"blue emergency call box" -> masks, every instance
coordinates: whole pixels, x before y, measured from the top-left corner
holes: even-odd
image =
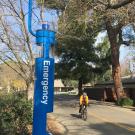
[[[35,62],[36,62],[35,67],[35,77],[36,75],[35,81],[34,98],[34,105],[33,122],[33,135],[48,135],[45,128],[46,128],[47,115],[45,114],[48,113],[53,112],[53,108],[54,90],[54,59],[52,58],[44,59],[46,58],[37,58]]]
[[[49,24],[45,23],[46,24],[42,24],[42,28],[37,30],[38,31],[34,32],[33,33],[31,24],[32,18],[32,0],[29,0],[29,4],[28,23],[28,27],[29,31],[32,35],[36,37],[36,42],[38,46],[42,46],[43,52],[43,56],[35,59],[35,76],[34,95],[34,99],[33,118],[33,128],[32,135],[50,135],[47,130],[46,128],[47,122],[47,113],[49,113],[53,112],[54,93],[54,59],[49,57],[50,50],[51,46],[55,44],[55,32],[51,30],[49,30]]]

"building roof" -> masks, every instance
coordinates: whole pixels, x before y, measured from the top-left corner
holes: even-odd
[[[87,83],[82,85],[84,86],[82,87],[88,87],[92,86],[91,83]]]
[[[122,78],[122,82],[123,88],[135,88],[135,77],[131,77],[133,78],[129,77],[131,78],[124,77],[126,78]],[[111,80],[109,81],[108,81],[100,83],[95,84],[95,87],[103,88],[107,88],[105,87],[109,88],[113,88],[114,86],[114,82],[115,81]]]
[[[55,81],[54,79],[54,85],[55,89],[57,87],[61,87],[59,88],[65,87],[61,80],[60,79],[56,79]]]

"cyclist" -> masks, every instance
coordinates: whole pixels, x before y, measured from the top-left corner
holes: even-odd
[[[83,92],[83,93],[80,97],[80,106],[79,113],[81,113],[82,106],[85,105],[87,108],[89,100],[87,94],[88,93]]]

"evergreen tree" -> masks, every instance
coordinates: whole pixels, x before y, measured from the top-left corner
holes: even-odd
[[[61,15],[59,22],[59,29],[58,29],[61,35],[58,36],[58,44],[57,54],[60,58],[59,59],[59,63],[56,65],[57,77],[62,78],[69,79],[78,80],[78,86],[79,94],[81,94],[82,90],[82,84],[84,84],[90,81],[92,82],[96,75],[97,76],[103,74],[109,67],[109,62],[110,61],[106,60],[110,58],[109,52],[107,55],[105,54],[110,51],[108,49],[105,50],[107,43],[103,42],[103,44],[97,47],[95,45],[96,37],[100,28],[100,25],[90,25],[88,24],[83,21],[89,19],[87,15],[88,13],[85,6],[84,5],[81,9],[82,11],[86,11],[81,13],[80,9],[81,8],[77,7],[82,5],[76,1],[72,1],[72,3],[70,3],[72,6],[69,5],[68,9]],[[86,14],[86,16],[83,15]]]

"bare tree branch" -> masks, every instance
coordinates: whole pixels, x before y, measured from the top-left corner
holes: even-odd
[[[35,59],[34,58],[32,51],[32,50],[29,37],[26,25],[25,17],[22,6],[22,0],[20,0],[21,12],[20,10],[22,24],[22,29],[26,40],[26,44],[27,43],[30,54],[31,60]]]
[[[9,63],[2,59],[2,57],[0,57],[0,60],[13,70],[17,73],[26,81],[26,77],[23,76],[20,72],[15,69],[17,68],[15,68],[9,64]]]
[[[30,35],[27,29],[26,21],[27,11],[25,7],[24,7],[27,1],[25,0],[19,0],[19,2],[18,2],[15,0],[0,0],[0,41],[2,45],[2,46],[0,49],[0,60],[4,63],[10,68],[15,71],[18,75],[24,79],[27,86],[29,86],[34,80],[34,75],[33,77],[34,71],[34,57],[35,53],[32,47],[32,43],[30,39],[31,36]]]
[[[121,8],[121,7],[126,5],[135,1],[135,0],[124,0],[122,1],[121,1],[116,4],[111,5],[111,4],[108,3],[107,9],[116,9]]]
[[[12,8],[16,15],[20,18],[20,16],[16,10],[11,0],[8,0],[9,4],[10,2],[11,7],[10,10]]]
[[[106,3],[101,0],[96,0],[95,2],[99,3],[99,4],[102,4],[102,5],[107,6],[108,5],[108,3]],[[110,2],[109,3],[110,3]]]
[[[18,55],[14,50],[12,44],[12,42],[9,36],[8,31],[9,30],[8,27],[6,27],[3,23],[2,21],[2,24],[7,38],[8,40],[8,42],[6,42],[1,36],[0,38],[3,43],[5,43],[12,52],[14,55],[20,67],[20,68],[25,75],[25,71],[22,64],[21,65],[21,60]]]

